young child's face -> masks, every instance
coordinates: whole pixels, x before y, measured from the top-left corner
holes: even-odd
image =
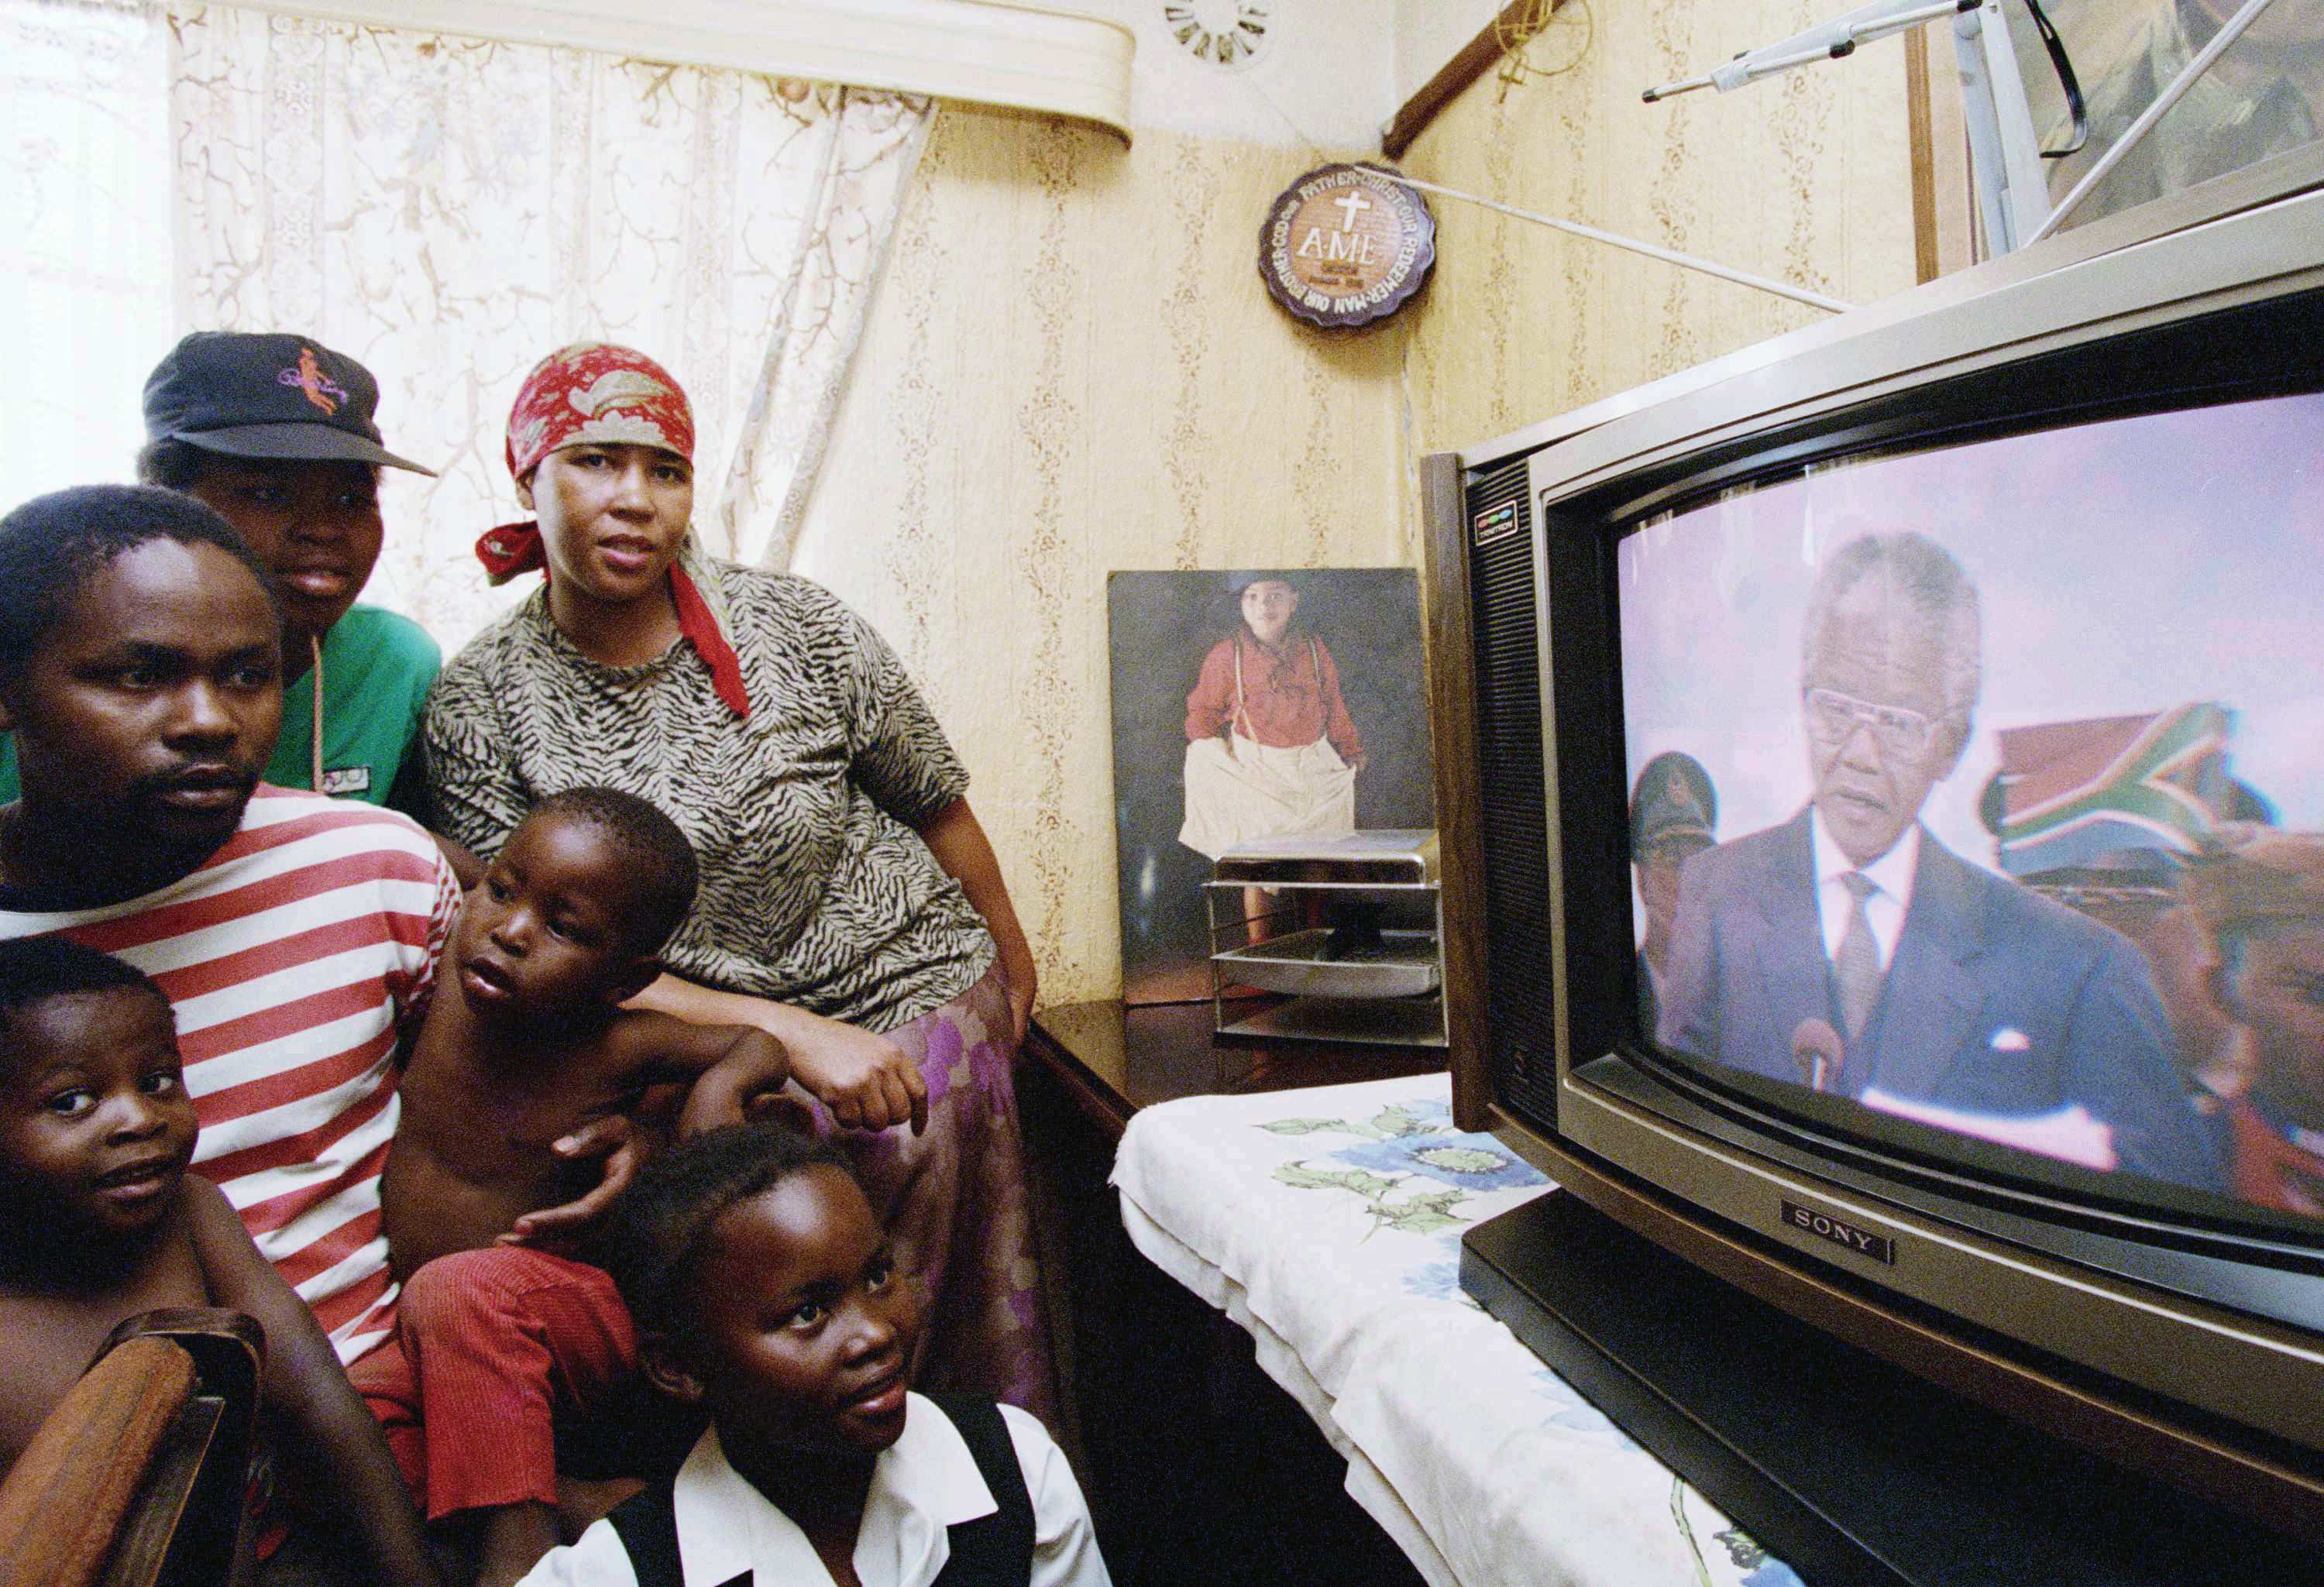
[[[56,996],[16,1010],[0,1027],[0,1216],[35,1216],[45,1225],[112,1238],[149,1230],[168,1213],[193,1152],[198,1129],[194,1108],[185,1091],[171,1010],[166,1001],[140,987]]]
[[[1245,587],[1240,596],[1240,609],[1244,619],[1257,637],[1268,644],[1279,644],[1298,605],[1298,596],[1287,583],[1280,580],[1268,579],[1257,581]]]
[[[728,1443],[804,1453],[874,1453],[891,1445],[903,1430],[911,1361],[919,1328],[918,1306],[894,1264],[881,1227],[854,1180],[835,1167],[817,1166],[793,1175],[721,1216],[708,1235],[691,1296],[694,1328],[679,1347],[701,1387],[701,1400]]]
[[[650,959],[641,959],[627,920],[633,892],[629,869],[612,837],[592,822],[549,817],[529,819],[516,829],[466,900],[454,938],[460,991],[472,1010],[492,1016],[534,1016],[572,1011],[577,1005],[617,1001],[637,991],[641,974],[650,978]]]

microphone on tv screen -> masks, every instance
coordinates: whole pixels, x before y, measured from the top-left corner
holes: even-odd
[[[1820,1018],[1808,1018],[1795,1027],[1791,1038],[1793,1056],[1801,1068],[1803,1081],[1817,1093],[1833,1089],[1844,1065],[1844,1047],[1840,1038],[1832,1024]]]

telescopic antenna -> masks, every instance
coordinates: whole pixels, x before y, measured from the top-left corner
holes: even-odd
[[[1859,44],[1980,8],[1982,0],[1909,0],[1903,11],[1893,2],[1866,6],[1855,13],[1762,49],[1744,51],[1711,73],[1644,89],[1643,101],[1648,104],[1707,87],[1725,92],[1794,68],[1851,55]]]
[[[1990,254],[2004,254],[2030,241],[2051,214],[2041,149],[2000,0],[1876,0],[1832,21],[1759,48],[1744,51],[1715,69],[1644,90],[1647,104],[1708,87],[1725,93],[1796,68],[1849,57],[1862,42],[1950,19],[1984,231]]]

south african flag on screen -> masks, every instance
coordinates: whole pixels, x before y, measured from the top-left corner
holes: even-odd
[[[1999,856],[2002,870],[2015,877],[2094,866],[2135,850],[2177,857],[2195,853],[2227,791],[2226,752],[2235,715],[2217,703],[2200,702],[2154,714],[2051,724],[2001,731]]]

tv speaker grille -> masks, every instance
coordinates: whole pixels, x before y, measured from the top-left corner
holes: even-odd
[[[1526,463],[1522,457],[1475,480],[1467,495],[1468,520],[1473,529],[1469,565],[1475,669],[1479,789],[1486,946],[1486,1039],[1494,1088],[1501,1102],[1554,1124],[1555,1095],[1554,994],[1536,565]],[[1513,533],[1505,511],[1512,503],[1517,515]]]

